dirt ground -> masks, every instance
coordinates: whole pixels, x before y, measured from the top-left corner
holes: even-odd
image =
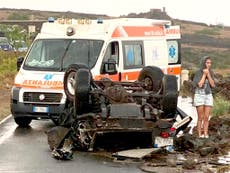
[[[8,89],[0,89],[0,121],[4,119],[4,118],[10,114],[10,91],[12,90]]]

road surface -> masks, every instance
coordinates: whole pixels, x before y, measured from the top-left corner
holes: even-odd
[[[45,131],[53,126],[53,123],[50,121],[33,121],[30,128],[19,128],[15,123],[12,117],[3,122],[0,126],[0,173],[64,173],[137,173],[142,172],[138,167],[138,163],[122,164],[118,162],[115,162],[111,159],[104,157],[100,157],[90,152],[74,152],[74,159],[70,161],[62,161],[54,159],[52,156],[48,146]]]
[[[100,157],[94,153],[90,152],[74,152],[74,159],[70,161],[62,161],[54,159],[51,154],[47,141],[47,137],[45,131],[49,129],[55,125],[50,121],[32,121],[30,128],[19,128],[15,123],[12,117],[0,124],[0,173],[67,173],[134,173],[138,173],[142,172],[138,167],[140,163],[126,163],[114,162],[113,160],[106,157]],[[178,106],[188,114],[194,117],[191,125],[194,125],[196,121],[196,117],[194,111],[194,107],[191,106],[191,99],[184,99],[178,98]]]

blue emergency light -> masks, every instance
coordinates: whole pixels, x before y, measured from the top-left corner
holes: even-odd
[[[49,17],[48,20],[49,23],[54,23],[55,20],[54,17]]]

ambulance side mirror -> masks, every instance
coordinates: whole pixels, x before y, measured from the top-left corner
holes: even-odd
[[[17,71],[19,71],[24,59],[24,57],[18,57],[17,60]]]
[[[117,66],[115,60],[109,59],[108,61],[104,63],[104,67],[103,70],[104,68],[103,72],[104,74],[108,74],[112,75],[117,73]]]

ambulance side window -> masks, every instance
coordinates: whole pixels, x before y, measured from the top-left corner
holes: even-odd
[[[134,41],[130,42],[123,42],[123,49],[124,63],[124,67],[125,69],[141,67],[144,65],[143,44],[142,42],[137,41],[133,42]]]
[[[118,42],[111,42],[108,46],[106,50],[105,57],[104,55],[103,62],[106,62],[110,59],[112,59],[118,64],[119,57],[118,59],[119,53],[119,47]]]
[[[106,50],[103,60],[100,71],[101,74],[105,74],[106,73],[105,70],[105,64],[109,62],[115,62],[116,64],[116,66],[118,66],[119,60],[119,43],[116,41],[109,43],[108,48],[107,46]]]

